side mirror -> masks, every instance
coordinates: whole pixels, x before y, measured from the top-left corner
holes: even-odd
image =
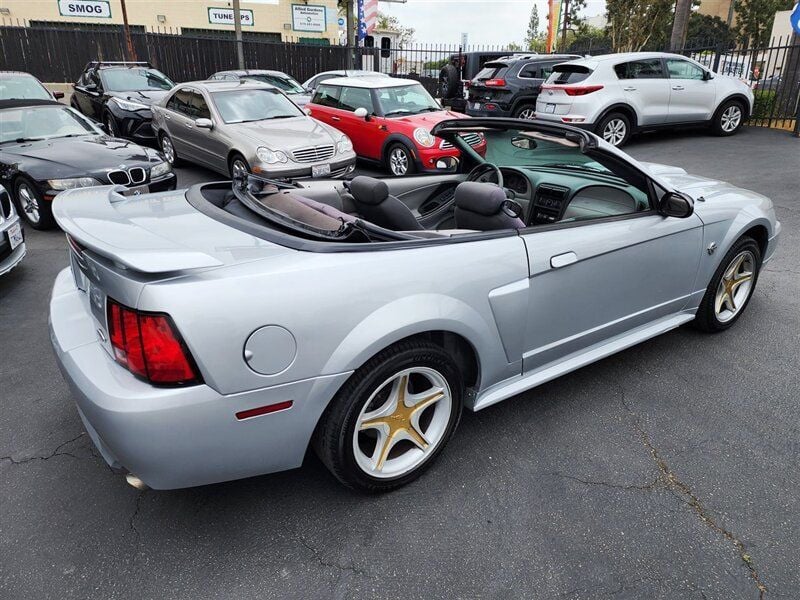
[[[712,72],[710,71],[704,71],[703,77],[703,81],[708,81],[714,78],[714,76]]]
[[[436,165],[437,170],[443,171],[449,173],[454,173],[458,171],[459,162],[457,158],[449,156],[440,158],[436,161]]]
[[[658,212],[662,215],[666,217],[687,218],[693,214],[694,206],[694,201],[689,197],[683,194],[675,192],[667,192],[661,199]]]
[[[52,94],[55,100],[63,99],[65,95],[64,92],[60,91],[54,91]]]
[[[366,120],[368,116],[368,112],[366,108],[360,107],[354,111],[354,115],[359,118],[361,118]]]
[[[205,118],[199,118],[194,121],[196,127],[202,129],[207,129],[209,130],[213,128],[213,123],[211,119]]]
[[[307,107],[303,107],[302,109],[304,113],[308,116],[312,116],[312,111],[311,109]]]

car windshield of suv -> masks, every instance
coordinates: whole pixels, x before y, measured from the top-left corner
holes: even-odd
[[[277,90],[261,89],[252,89],[248,90],[237,90],[214,92],[212,96],[217,109],[225,123],[237,123],[296,117],[305,115],[293,102]]]
[[[25,75],[0,75],[0,99],[36,99],[51,100],[52,98],[49,93],[34,77]]]
[[[101,74],[106,91],[115,91],[119,92],[126,91],[169,90],[176,85],[167,77],[162,73],[154,69],[142,68],[123,68],[119,69],[102,69]]]
[[[378,102],[384,117],[401,116],[443,110],[430,95],[421,84],[415,84],[377,89]]]
[[[290,77],[283,77],[275,75],[261,74],[256,75],[248,75],[246,78],[270,84],[278,88],[288,95],[304,94],[306,91],[299,82]]]
[[[98,135],[98,131],[85,119],[66,106],[54,105],[47,105],[0,110],[0,143],[14,142],[19,143],[56,138],[73,137],[88,135]]]

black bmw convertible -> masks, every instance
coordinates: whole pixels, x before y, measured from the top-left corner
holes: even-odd
[[[20,213],[30,226],[37,229],[47,229],[55,226],[51,210],[51,203],[56,194],[66,189],[104,185],[120,185],[126,188],[123,194],[131,195],[176,189],[176,177],[169,164],[158,151],[138,145],[133,142],[106,135],[97,124],[73,109],[53,101],[43,100],[1,100],[0,105],[0,183],[10,191]]]

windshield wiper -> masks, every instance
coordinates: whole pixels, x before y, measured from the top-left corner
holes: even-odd
[[[18,138],[11,140],[7,140],[1,143],[22,143],[36,141],[41,141],[47,139],[46,137],[33,137],[29,138]]]
[[[383,116],[387,116],[386,117],[397,114],[411,114],[411,111],[408,109],[397,109],[388,112]]]

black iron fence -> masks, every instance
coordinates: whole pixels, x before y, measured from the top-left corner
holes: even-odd
[[[486,61],[502,56],[522,52],[518,49],[499,46],[472,46],[465,48],[456,45],[434,44],[414,44],[398,47],[382,44],[375,47],[357,48],[313,44],[306,41],[276,41],[271,35],[246,35],[243,45],[246,67],[251,68],[270,68],[286,72],[302,81],[322,71],[353,67],[417,79],[432,93],[438,93],[441,71],[448,63],[458,65],[463,78],[472,78]],[[775,39],[765,48],[733,48],[729,42],[717,44],[711,41],[683,48],[679,52],[706,65],[715,72],[741,78],[754,89],[755,105],[751,124],[790,128],[797,127],[800,107],[800,42],[797,36]],[[122,27],[69,27],[50,24],[27,27],[0,22],[0,68],[27,71],[48,82],[73,82],[89,60],[130,60]],[[130,33],[137,60],[145,60],[177,81],[204,79],[215,71],[236,68],[236,42],[229,32],[207,32],[147,31],[137,28]],[[567,49],[568,53],[599,55],[613,51],[602,43],[591,46],[573,46]]]

